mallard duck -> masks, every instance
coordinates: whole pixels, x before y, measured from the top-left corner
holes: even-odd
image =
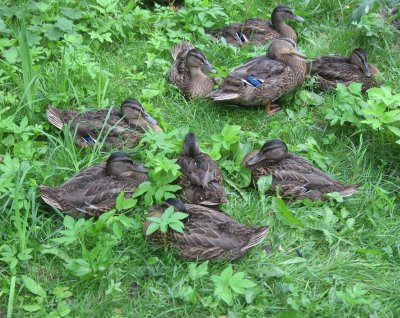
[[[224,27],[220,29],[211,31],[210,34],[217,38],[222,37],[229,43],[233,45],[252,44],[263,44],[278,38],[290,38],[296,42],[297,40],[296,32],[291,27],[284,22],[289,19],[301,22],[304,22],[303,18],[293,13],[290,7],[282,5],[278,5],[273,11],[271,16],[271,20],[256,18],[247,20],[243,22],[232,24]]]
[[[219,205],[226,202],[226,194],[223,186],[221,173],[215,161],[212,160],[210,156],[200,151],[199,146],[193,133],[188,133],[185,138],[182,154],[179,157],[177,163],[180,165],[182,174],[179,183],[183,190],[183,197],[190,203],[211,206]]]
[[[137,145],[145,131],[150,128],[156,131],[160,130],[156,120],[150,116],[137,99],[127,99],[122,103],[120,112],[115,108],[110,109],[93,110],[81,112],[70,110],[62,110],[49,106],[47,110],[47,117],[50,123],[59,129],[63,128],[64,124],[69,124],[71,133],[74,137],[75,143],[81,147],[86,147],[95,144],[100,135],[105,139],[104,144],[109,147],[115,146],[124,147],[133,147]]]
[[[184,41],[173,48],[171,53],[174,61],[169,74],[169,78],[171,82],[178,87],[187,98],[194,97],[204,97],[212,91],[215,83],[214,79],[206,75],[210,72],[216,73],[216,71],[207,59],[202,51],[196,48],[189,42]]]
[[[356,192],[358,186],[343,184],[333,179],[301,157],[288,152],[287,146],[281,139],[267,141],[260,150],[248,154],[244,160],[244,164],[251,170],[252,178],[256,183],[261,176],[272,176],[272,186],[271,193],[275,194],[275,188],[278,187],[280,191],[280,195],[285,198],[303,199],[307,198],[313,200],[326,198],[326,194],[334,192],[338,192],[344,197],[350,196]]]
[[[235,104],[245,106],[266,106],[266,110],[270,115],[279,110],[279,105],[270,103],[275,101],[283,95],[295,89],[305,80],[307,73],[307,66],[304,60],[305,56],[297,51],[295,42],[288,38],[274,40],[271,44],[267,55],[254,58],[241,65],[236,68],[225,78],[223,84],[218,88],[207,96],[216,101],[228,101]]]
[[[180,201],[176,199],[168,199],[165,203],[151,207],[149,212],[149,216],[154,217],[161,217],[168,207],[173,206],[175,211],[186,212],[189,216],[183,220],[184,224],[184,232],[180,233],[169,229],[166,234],[166,242],[175,249],[179,256],[185,259],[196,261],[215,259],[235,260],[241,257],[252,247],[262,242],[268,233],[268,226],[261,226],[252,228],[241,224],[228,215],[210,208],[198,205],[184,204]],[[163,244],[164,240],[159,230],[146,237],[146,239]],[[144,222],[144,234],[151,222],[150,221]]]
[[[312,63],[311,75],[312,74],[317,76],[320,87],[327,89],[335,89],[338,83],[348,85],[353,82],[357,82],[362,83],[362,90],[364,91],[376,85],[374,78],[380,71],[373,65],[368,63],[368,57],[366,51],[360,48],[356,48],[351,53],[350,57],[346,57],[337,55],[327,56],[323,56],[315,59]]]
[[[123,152],[116,152],[110,155],[106,163],[100,163],[83,170],[58,187],[50,187],[42,185],[39,188],[42,199],[49,205],[71,216],[84,217],[88,217],[97,216],[114,208],[116,199],[123,190],[128,198],[141,183],[147,180],[147,170],[140,164],[134,162],[130,156]]]

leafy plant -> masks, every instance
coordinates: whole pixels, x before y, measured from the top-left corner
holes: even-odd
[[[231,264],[222,271],[220,275],[213,275],[212,280],[215,286],[214,295],[222,300],[230,306],[233,305],[233,299],[238,295],[245,295],[249,290],[257,285],[251,281],[245,278],[245,272],[238,272],[233,275],[233,270]]]
[[[156,217],[154,216],[146,218],[152,223],[148,227],[146,231],[146,235],[150,235],[159,229],[164,235],[168,230],[170,228],[180,233],[183,233],[184,225],[182,220],[188,217],[188,214],[183,212],[175,211],[173,206],[171,206],[166,209],[161,217]]]

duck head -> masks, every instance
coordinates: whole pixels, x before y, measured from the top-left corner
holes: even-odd
[[[304,20],[303,18],[293,13],[293,12],[289,6],[282,5],[278,5],[280,6],[275,7],[271,15],[271,17],[272,25],[276,26],[277,25],[288,19],[294,20],[299,22],[303,22]]]
[[[133,177],[139,173],[143,173],[145,174],[149,171],[141,164],[136,163],[127,153],[123,152],[114,152],[108,157],[106,164],[106,174],[115,176],[124,177]]]
[[[193,157],[199,154],[200,151],[199,146],[197,142],[196,137],[194,133],[188,133],[185,138],[183,148],[183,155]]]
[[[367,54],[365,50],[361,48],[358,48],[354,49],[350,57],[350,62],[357,66],[364,72],[367,77],[371,77],[372,75],[371,71],[368,64],[368,58]]]
[[[285,159],[288,154],[288,149],[286,144],[282,140],[278,139],[276,139],[265,142],[260,151],[258,152],[248,160],[244,163],[248,166],[254,165],[260,162],[265,160],[272,161],[279,161]]]
[[[186,56],[186,64],[188,68],[192,71],[199,69],[205,74],[210,73],[215,73],[217,72],[211,63],[207,59],[202,51],[196,48],[189,51]]]
[[[132,124],[137,126],[144,130],[150,127],[156,132],[161,130],[156,120],[147,113],[144,108],[138,100],[131,98],[129,98],[122,103],[121,107],[121,111],[122,115],[124,115],[126,120],[127,120]]]
[[[268,56],[272,59],[276,59],[281,61],[285,61],[289,58],[295,56],[305,59],[307,57],[306,56],[297,50],[297,48],[296,44],[292,39],[288,38],[282,38],[272,41],[272,42],[268,49]]]

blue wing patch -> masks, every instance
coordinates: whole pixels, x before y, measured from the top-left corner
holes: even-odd
[[[91,144],[94,144],[96,141],[92,136],[88,135],[81,137],[87,142]]]
[[[253,86],[253,87],[257,87],[263,84],[263,81],[256,78],[257,77],[251,76],[249,76],[246,78],[246,82]]]
[[[239,32],[236,32],[236,34],[241,42],[243,43],[247,42],[247,40],[243,33]]]

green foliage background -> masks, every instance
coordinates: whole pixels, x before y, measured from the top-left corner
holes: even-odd
[[[262,109],[243,109],[215,104],[204,100],[186,101],[174,86],[169,84],[166,75],[171,64],[170,48],[181,40],[190,40],[206,54],[222,76],[247,59],[265,53],[266,46],[237,49],[211,40],[205,34],[206,29],[251,17],[267,17],[278,2],[257,0],[186,0],[186,7],[178,12],[138,1],[81,0],[5,1],[0,5],[0,196],[1,200],[0,245],[0,317],[218,317],[222,315],[233,317],[397,317],[400,313],[400,295],[399,144],[399,67],[400,63],[399,32],[392,27],[382,4],[379,12],[375,0],[366,16],[358,9],[361,1],[331,1],[327,0],[285,1],[307,20],[302,24],[293,24],[299,36],[299,47],[310,58],[329,53],[349,54],[354,47],[363,47],[368,51],[370,61],[379,67],[385,87],[361,96],[356,85],[349,88],[340,87],[337,92],[318,92],[311,77],[295,94],[283,100],[284,111],[272,117],[266,116]],[[241,222],[250,225],[270,225],[270,232],[266,242],[235,263],[190,263],[177,259],[171,251],[146,243],[141,230],[147,205],[177,191],[167,184],[162,194],[149,193],[147,202],[119,199],[116,209],[96,220],[74,220],[51,209],[39,199],[38,184],[58,185],[84,167],[105,159],[109,155],[98,148],[78,150],[68,131],[58,132],[46,122],[45,111],[48,104],[67,109],[83,110],[118,105],[129,96],[141,100],[149,112],[158,119],[167,135],[146,136],[154,146],[148,153],[141,147],[126,150],[138,160],[149,160],[151,167],[166,167],[168,162],[154,160],[154,154],[164,151],[172,161],[187,130],[195,132],[203,147],[222,165],[230,202],[223,208]],[[362,186],[357,194],[343,202],[340,197],[330,202],[292,202],[285,205],[281,200],[263,195],[269,180],[262,180],[257,189],[247,188],[248,174],[240,165],[243,155],[270,138],[278,137],[287,142],[290,148],[340,180]],[[353,10],[359,22],[350,23]],[[168,178],[175,178],[178,172],[173,171]]]

